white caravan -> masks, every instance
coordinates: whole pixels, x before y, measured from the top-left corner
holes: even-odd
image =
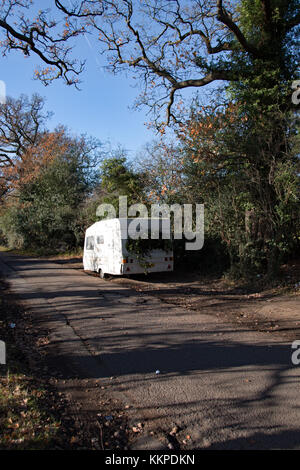
[[[149,250],[145,256],[140,259],[133,253],[129,252],[126,247],[128,238],[127,234],[129,223],[135,219],[106,219],[95,223],[86,230],[84,246],[83,264],[84,270],[97,272],[103,278],[106,274],[119,275],[126,275],[149,272],[154,272],[173,271],[173,252],[170,248],[170,240],[161,240],[162,244],[168,246],[168,249],[152,249],[151,244],[152,240],[147,240],[149,243]]]

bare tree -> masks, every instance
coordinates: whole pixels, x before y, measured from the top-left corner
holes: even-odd
[[[35,77],[39,79],[46,85],[53,80],[60,77],[69,85],[77,85],[78,81],[78,76],[83,69],[84,62],[79,62],[69,57],[72,49],[70,41],[84,32],[82,27],[72,31],[66,17],[59,20],[53,18],[51,9],[40,9],[39,1],[35,4],[30,0],[1,0],[0,25],[2,36],[0,44],[2,48],[3,56],[12,50],[20,50],[25,56],[37,55],[44,67],[38,67],[35,71]]]
[[[166,142],[165,138],[153,141],[146,144],[137,156],[135,160],[135,167],[140,176],[145,192],[149,201],[153,201],[157,203],[157,201],[169,203],[182,199],[182,194],[184,190],[183,179],[183,157],[178,146],[172,141]]]
[[[35,93],[30,100],[24,95],[17,99],[8,97],[5,104],[0,105],[0,197],[9,191],[9,184],[10,178],[16,166],[22,164],[23,160],[26,156],[27,150],[38,144],[39,141],[45,130],[44,124],[51,114],[48,112],[43,112],[44,99]]]
[[[19,49],[26,55],[35,54],[48,65],[43,71],[37,71],[36,76],[46,84],[55,78],[61,77],[69,84],[78,84],[78,75],[84,66],[71,58],[73,39],[83,34],[91,32],[96,33],[99,44],[99,52],[107,55],[107,67],[116,74],[123,68],[132,70],[145,85],[137,104],[147,104],[158,118],[158,125],[164,125],[161,121],[162,111],[166,110],[165,124],[169,124],[171,119],[177,120],[178,116],[174,102],[183,89],[204,87],[209,84],[222,81],[235,81],[247,78],[252,72],[250,64],[255,60],[278,66],[276,56],[276,44],[286,47],[285,39],[300,21],[300,14],[296,11],[297,0],[279,3],[271,0],[259,0],[253,7],[257,8],[260,24],[258,32],[255,24],[249,32],[243,23],[241,8],[252,7],[250,2],[245,1],[226,3],[220,0],[54,0],[53,9],[38,11],[32,19],[32,11],[39,8],[27,0],[2,0],[3,10],[0,19],[0,30],[4,31],[3,49],[5,53],[13,49]],[[243,58],[243,65],[249,61],[249,67],[239,67]],[[293,79],[291,72],[288,78]]]
[[[36,144],[39,137],[44,131],[44,123],[49,118],[51,113],[43,113],[44,99],[35,93],[30,100],[24,95],[17,99],[7,97],[6,104],[0,105],[0,167],[14,166],[15,162],[21,159],[27,148]]]
[[[248,58],[250,63],[256,60],[277,64],[274,53],[278,39],[283,40],[300,21],[300,14],[293,11],[296,2],[290,2],[290,7],[277,8],[277,3],[270,0],[259,0],[258,10],[261,24],[259,32],[247,34],[247,29],[242,24],[240,7],[247,2],[226,2],[227,7],[222,0],[146,0],[142,1],[128,0],[104,0],[100,2],[82,1],[73,3],[71,9],[68,2],[61,0],[54,0],[58,9],[74,21],[73,29],[78,28],[78,20],[84,21],[86,30],[96,30],[102,53],[108,53],[108,69],[117,74],[121,68],[132,69],[144,85],[137,104],[148,105],[158,118],[157,125],[169,124],[171,119],[176,121],[180,113],[173,104],[182,89],[203,87],[211,83],[222,81],[235,81],[247,78],[252,73],[251,66],[240,68],[239,57]],[[162,110],[166,110],[166,119],[164,123],[160,122]]]

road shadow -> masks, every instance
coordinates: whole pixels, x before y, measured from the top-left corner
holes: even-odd
[[[26,301],[30,307],[35,325],[43,331],[50,329],[52,333],[50,344],[43,346],[55,374],[58,370],[67,379],[101,379],[105,384],[111,379],[111,392],[127,393],[138,397],[137,409],[141,415],[148,409],[146,397],[150,392],[154,395],[168,397],[163,403],[157,403],[154,415],[151,407],[152,419],[160,420],[169,410],[172,420],[180,419],[199,430],[200,436],[212,436],[212,441],[206,448],[256,448],[248,440],[252,435],[256,446],[264,448],[294,448],[299,435],[292,429],[276,427],[268,421],[268,413],[278,413],[278,406],[288,414],[294,413],[295,419],[299,419],[299,403],[294,399],[295,391],[299,386],[300,370],[291,363],[292,345],[282,341],[271,341],[267,335],[254,335],[245,340],[245,330],[220,323],[213,319],[207,318],[204,323],[190,313],[161,303],[153,304],[151,300],[139,305],[134,297],[138,293],[124,289],[117,289],[102,281],[99,285],[93,280],[72,274],[63,275],[60,282],[55,272],[50,277],[47,262],[31,261],[32,265],[30,277],[34,280],[21,294],[21,299]],[[213,409],[215,421],[202,430],[195,410],[201,411],[204,415]],[[263,408],[264,421],[259,417],[252,430],[247,422],[249,412],[253,415]],[[240,431],[247,427],[247,437],[234,437],[234,429]],[[211,384],[212,397],[202,393],[207,384]],[[173,383],[177,384],[177,396],[172,397]],[[224,432],[224,421],[228,420],[229,433]],[[141,399],[142,394],[137,395],[137,390],[144,391],[145,400]],[[216,387],[222,391],[215,394],[212,387]],[[194,392],[183,389],[189,385]],[[47,274],[43,279],[43,268]],[[23,269],[30,269],[25,263]]]

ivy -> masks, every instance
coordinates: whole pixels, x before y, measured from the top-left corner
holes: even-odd
[[[172,251],[172,241],[167,239],[168,240],[160,239],[151,239],[151,233],[152,232],[148,231],[148,239],[140,237],[136,239],[128,237],[126,244],[126,248],[127,252],[133,256],[144,270],[146,275],[150,268],[154,266],[149,259],[153,250],[161,250],[167,252]]]

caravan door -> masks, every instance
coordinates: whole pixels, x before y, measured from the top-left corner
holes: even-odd
[[[84,269],[87,270],[91,271],[95,271],[96,258],[95,253],[95,240],[93,235],[87,235],[85,240],[84,253]]]
[[[100,234],[98,232],[95,241],[95,247],[96,261],[97,265],[95,270],[98,272],[100,268],[103,272],[105,272],[106,256],[104,246],[104,238],[103,234]]]

